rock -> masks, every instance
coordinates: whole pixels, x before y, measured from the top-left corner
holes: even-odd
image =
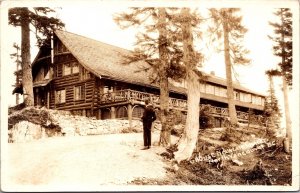
[[[236,159],[233,159],[232,161],[235,165],[242,166],[243,164],[243,162]]]
[[[21,121],[14,125],[10,132],[8,133],[10,134],[9,137],[10,137],[9,141],[17,143],[22,142],[28,142],[34,140],[40,139],[45,137],[46,136],[45,131],[45,129],[39,125],[26,121]]]
[[[90,118],[83,116],[73,116],[70,112],[66,111],[54,110],[42,108],[41,109],[32,107],[23,109],[19,111],[16,111],[9,115],[9,130],[13,127],[18,123],[22,121],[26,121],[33,124],[37,125],[41,125],[47,129],[43,136],[53,136],[57,135],[72,136],[78,135],[82,136],[87,135],[94,135],[109,134],[120,133],[125,130],[128,130],[128,132],[142,132],[142,122],[139,120],[132,120],[131,128],[129,128],[129,121],[127,120],[112,119],[102,120],[97,120],[94,118]],[[9,136],[11,136],[14,134],[10,131]],[[162,127],[159,123],[157,127]],[[43,118],[41,121],[39,116]],[[23,127],[21,130],[25,130]]]
[[[179,169],[178,165],[176,164],[174,164],[173,167],[175,171],[178,171]]]

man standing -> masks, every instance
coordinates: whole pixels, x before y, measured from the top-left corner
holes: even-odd
[[[145,103],[146,107],[143,114],[142,118],[143,124],[143,131],[144,145],[144,149],[149,149],[151,145],[151,129],[152,123],[155,119],[156,121],[156,115],[152,105],[149,104],[149,100],[146,100]]]

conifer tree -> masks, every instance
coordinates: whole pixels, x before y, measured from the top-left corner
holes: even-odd
[[[48,14],[55,11],[54,10],[46,7],[37,7],[30,9],[27,7],[18,7],[9,9],[9,24],[17,27],[21,27],[21,50],[22,72],[22,82],[24,98],[24,102],[26,106],[34,106],[33,88],[32,71],[31,64],[30,41],[30,30],[31,30],[30,26],[33,26],[33,32],[34,30],[36,35],[38,46],[43,45],[46,38],[49,37],[54,27],[58,28],[62,28],[64,25],[59,19],[51,17],[47,17],[47,13]]]
[[[20,53],[20,49],[19,44],[18,46],[15,42],[13,45],[13,46],[16,50],[16,52],[11,54],[10,55],[12,59],[15,59],[16,67],[16,71],[14,73],[15,77],[16,76],[15,89],[14,89],[12,94],[16,93],[16,105],[20,104],[19,103],[19,93],[17,91],[20,87],[22,75],[22,69],[20,68],[21,66]],[[24,92],[20,91],[19,91],[21,95]]]
[[[129,57],[129,62],[140,60],[144,60],[148,62],[157,74],[155,81],[159,83],[160,93],[160,118],[162,126],[162,132],[161,130],[159,145],[166,146],[170,145],[170,131],[168,128],[166,119],[169,109],[169,86],[168,77],[181,76],[177,74],[178,68],[179,53],[177,46],[173,43],[176,38],[170,26],[170,22],[171,14],[173,9],[167,8],[160,8],[146,7],[144,8],[132,8],[127,12],[122,13],[115,16],[114,19],[121,28],[136,27],[141,31],[135,36],[137,37],[136,48],[133,53],[133,57]]]
[[[242,17],[237,14],[240,9],[236,8],[224,8],[220,9],[210,9],[210,14],[214,22],[214,26],[210,27],[210,32],[215,34],[219,40],[220,39],[223,38],[223,43],[224,57],[226,69],[227,92],[229,115],[231,124],[237,124],[238,121],[236,112],[234,96],[234,91],[232,77],[232,71],[233,65],[238,64],[242,64],[246,65],[250,62],[249,59],[246,59],[245,56],[249,51],[244,48],[242,44],[243,37],[247,30],[241,23]]]
[[[200,53],[196,52],[194,48],[193,27],[196,27],[200,22],[198,15],[196,13],[192,14],[189,8],[182,8],[180,13],[176,19],[180,25],[181,32],[181,36],[180,40],[183,46],[183,57],[182,62],[186,72],[185,77],[185,81],[187,89],[187,105],[188,109],[185,128],[182,136],[179,141],[178,146],[178,151],[174,153],[175,159],[179,164],[182,160],[186,160],[191,157],[197,141],[198,137],[199,128],[200,104],[200,81],[202,76],[201,72],[197,70],[197,68],[203,57]]]
[[[292,86],[292,76],[293,60],[292,56],[293,52],[292,45],[292,14],[290,9],[286,8],[280,8],[273,14],[278,17],[279,22],[272,22],[268,23],[274,28],[274,35],[269,37],[273,42],[273,49],[274,55],[280,57],[281,61],[277,64],[279,69],[274,69],[279,72],[282,80],[284,99],[285,118],[286,122],[286,132],[285,151],[289,153],[289,143],[291,139],[291,122],[289,108],[288,91]]]
[[[267,127],[274,132],[272,133],[274,134],[279,129],[280,125],[280,119],[281,115],[280,110],[278,104],[278,100],[275,94],[273,79],[274,76],[278,76],[280,73],[277,71],[272,70],[268,70],[267,72],[266,70],[266,75],[268,76],[269,84],[268,96],[266,98],[264,110],[264,113],[268,121]],[[273,137],[275,136],[270,136]]]

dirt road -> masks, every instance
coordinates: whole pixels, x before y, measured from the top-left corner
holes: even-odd
[[[45,139],[27,143],[17,143],[8,145],[8,163],[5,167],[7,172],[2,179],[4,183],[4,190],[13,190],[17,191],[34,190],[61,190],[59,191],[68,190],[98,190],[103,185],[124,185],[136,178],[155,178],[159,179],[165,177],[165,170],[166,164],[158,154],[164,150],[161,147],[155,146],[149,150],[140,150],[143,146],[142,133],[136,133],[132,134],[118,134],[89,136],[67,137],[58,137]],[[158,141],[158,134],[153,134],[153,142]]]

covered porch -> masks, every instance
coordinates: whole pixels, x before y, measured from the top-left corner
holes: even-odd
[[[150,100],[156,109],[159,109],[160,102],[159,95],[152,94],[144,92],[128,89],[124,89],[113,92],[107,93],[100,95],[99,104],[101,115],[100,117],[103,119],[113,118],[128,119],[130,120],[135,119],[139,119],[142,115],[144,108],[143,106],[146,99]],[[229,115],[228,108],[221,107],[215,106],[208,104],[200,104],[200,109],[206,108],[209,113],[218,120],[222,119],[226,119]],[[260,115],[256,115],[250,112],[253,110],[249,108],[249,112],[237,111],[237,116],[239,121],[244,123],[248,123],[261,124],[263,121],[263,117]],[[182,99],[178,99],[170,97],[169,100],[169,105],[170,109],[178,110],[182,112],[187,112],[187,101]]]

